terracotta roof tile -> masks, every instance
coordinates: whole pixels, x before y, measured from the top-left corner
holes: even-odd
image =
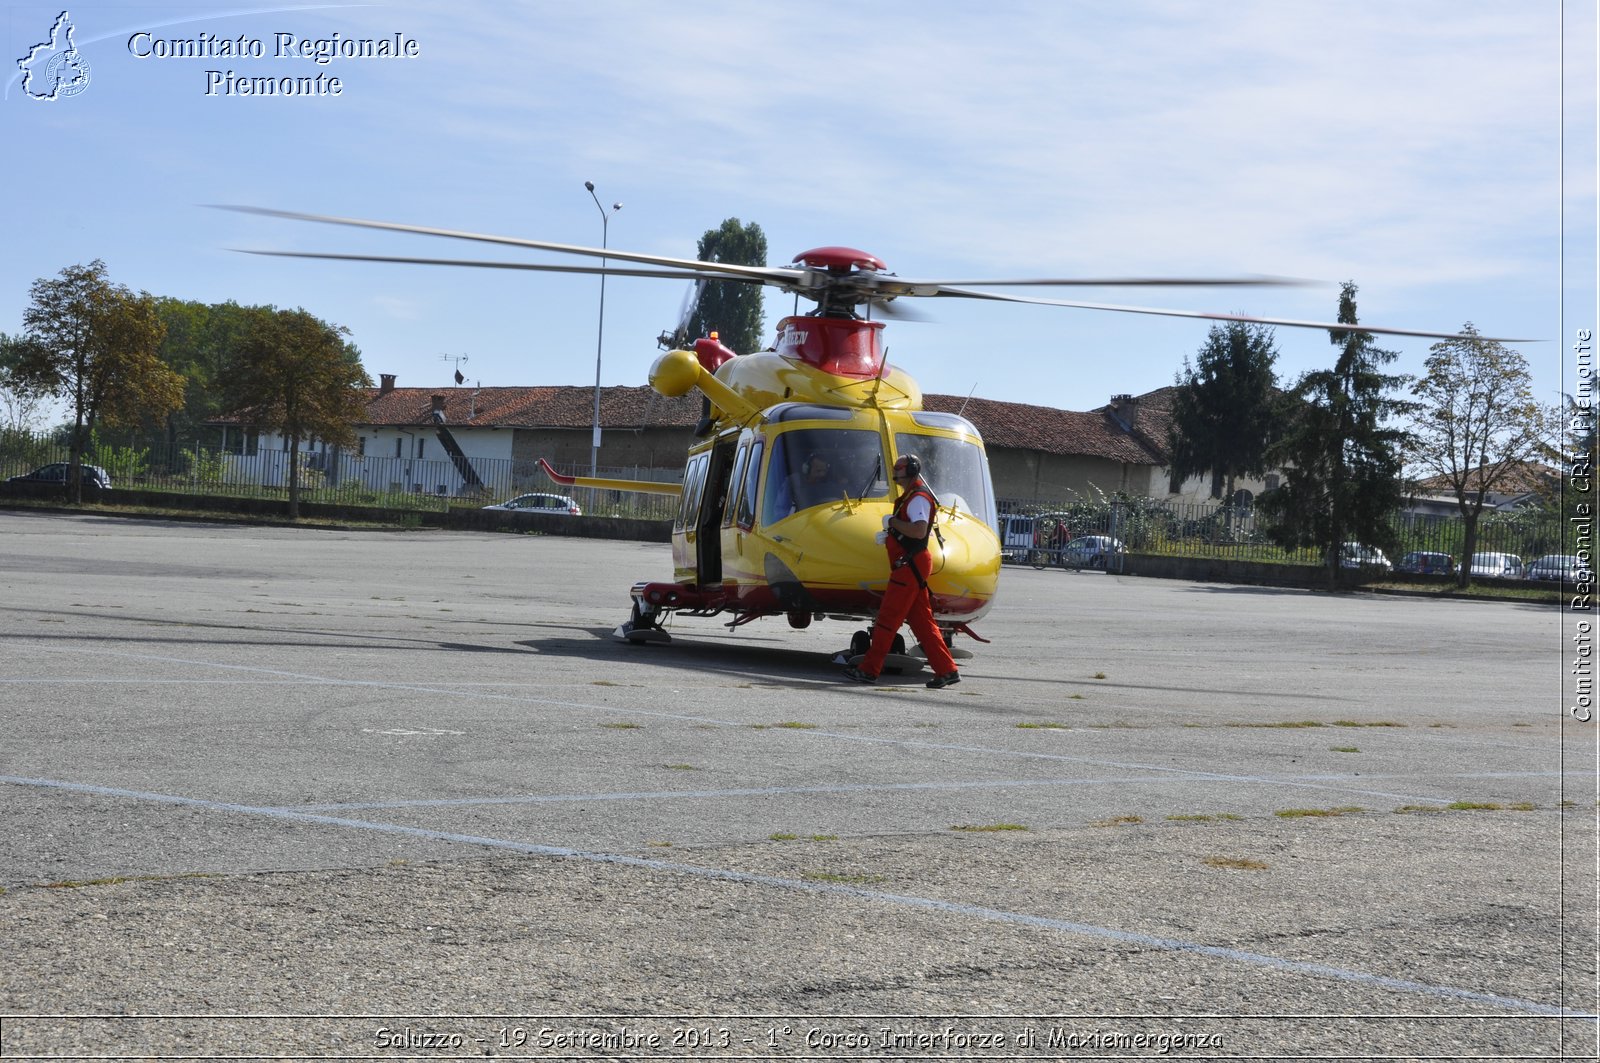
[[[368,389],[366,424],[377,426],[423,425],[431,423],[434,396],[443,396],[446,423],[453,426],[547,428],[590,428],[593,423],[594,388],[563,386],[557,387],[418,388]],[[601,426],[619,428],[693,426],[700,416],[701,402],[695,395],[674,399],[665,398],[648,387],[602,387]]]
[[[1165,388],[1140,396],[1136,432],[1130,434],[1107,407],[1085,412],[953,395],[925,394],[925,408],[943,412],[960,412],[979,429],[987,446],[1094,457],[1117,462],[1148,465],[1162,464],[1172,388]],[[538,387],[368,388],[366,426],[425,426],[431,424],[434,396],[442,397],[446,424],[458,427],[553,428],[589,429],[593,420],[594,389],[580,386]],[[669,400],[647,386],[601,388],[601,426],[614,429],[649,427],[691,428],[701,416],[701,401],[697,393]]]

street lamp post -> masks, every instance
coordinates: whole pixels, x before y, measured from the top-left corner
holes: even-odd
[[[602,271],[600,283],[599,320],[597,331],[596,371],[594,397],[591,469],[591,477],[597,476],[598,460],[601,443],[600,405],[601,401],[601,366],[602,358],[606,275]],[[614,203],[609,213],[603,206],[595,193],[595,187],[592,181],[586,181],[585,185],[602,217],[602,250],[608,248],[608,227],[610,217],[622,208],[622,203]],[[601,268],[605,269],[606,259],[602,257]]]

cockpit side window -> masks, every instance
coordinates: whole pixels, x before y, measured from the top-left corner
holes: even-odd
[[[737,501],[737,522],[740,528],[748,530],[753,526],[756,513],[756,504],[762,453],[764,442],[758,439],[749,447],[749,458],[744,477]]]
[[[793,430],[777,435],[773,442],[762,515],[765,526],[805,509],[840,502],[844,498],[880,498],[887,494],[888,486],[880,436],[874,431],[858,429],[813,428]]]

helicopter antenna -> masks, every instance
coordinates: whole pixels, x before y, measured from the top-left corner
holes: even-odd
[[[874,380],[873,388],[869,397],[870,401],[876,406],[878,393],[884,380],[887,368],[889,348],[885,345],[878,372]]]
[[[963,416],[966,408],[974,394],[977,386],[976,380],[973,386],[958,412],[957,416]]]

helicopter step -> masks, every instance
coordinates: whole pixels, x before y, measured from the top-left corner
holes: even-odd
[[[630,618],[613,631],[613,638],[637,644],[666,644],[672,641],[670,634],[662,627],[662,620],[673,611],[683,610],[702,615],[713,615],[723,609],[724,601],[722,594],[708,594],[689,584],[654,582],[641,582],[631,589],[632,608]]]

